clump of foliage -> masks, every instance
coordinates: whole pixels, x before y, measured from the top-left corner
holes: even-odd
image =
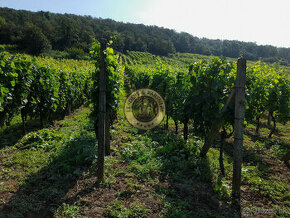
[[[54,142],[61,139],[61,135],[56,133],[55,131],[47,129],[43,129],[35,132],[31,132],[27,134],[20,140],[15,144],[16,147],[20,149],[32,149],[30,148],[39,149],[43,149],[48,150],[52,147]]]

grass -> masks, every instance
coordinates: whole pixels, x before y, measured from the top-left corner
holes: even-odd
[[[80,207],[76,205],[69,205],[65,203],[62,204],[62,205],[58,207],[56,211],[54,213],[54,217],[57,218],[61,218],[65,217],[70,218],[80,217],[79,211],[80,213]]]
[[[11,216],[28,216],[40,214],[50,214],[56,209],[58,205],[57,201],[59,201],[73,183],[92,166],[95,159],[96,150],[95,146],[96,142],[91,133],[85,130],[84,126],[89,127],[89,120],[88,116],[90,109],[84,109],[76,112],[74,116],[69,117],[63,121],[56,121],[55,126],[63,126],[54,130],[54,126],[50,128],[28,133],[13,146],[3,148],[0,152],[1,156],[1,168],[0,177],[6,189],[0,193],[4,198],[3,210]]]
[[[111,217],[114,218],[118,218],[135,217],[146,218],[148,215],[150,211],[151,210],[147,209],[145,205],[139,201],[134,202],[130,204],[130,205],[126,207],[123,202],[122,200],[114,200],[111,204],[106,207],[105,216]]]
[[[251,203],[248,199],[245,203],[245,211],[249,210],[249,208],[257,214],[266,213],[268,211],[263,211],[265,208],[270,210],[269,214],[274,214],[278,217],[287,217],[290,213],[289,206],[290,174],[288,169],[281,160],[284,155],[290,150],[290,137],[289,133],[290,129],[289,122],[286,125],[278,124],[278,130],[270,140],[268,137],[270,130],[266,123],[266,119],[262,119],[262,127],[258,136],[255,132],[255,126],[250,124],[246,130],[244,143],[245,149],[245,159],[242,171],[243,185],[245,188],[245,194],[247,198],[250,192],[252,196],[255,196]]]
[[[133,128],[124,120],[121,110],[118,121],[113,125],[111,146],[112,155],[105,157],[105,180],[99,184],[95,175],[96,170],[97,142],[95,138],[93,122],[90,117],[90,108],[81,108],[63,120],[56,121],[53,126],[42,129],[33,129],[23,136],[17,136],[17,140],[7,141],[0,151],[1,166],[0,175],[0,217],[130,217],[239,217],[231,208],[230,201],[232,166],[231,147],[232,139],[229,139],[225,148],[224,161],[226,173],[225,177],[220,176],[219,164],[218,159],[219,155],[218,146],[214,146],[209,152],[206,160],[199,159],[199,151],[204,142],[193,136],[186,143],[182,138],[181,134],[175,135],[170,121],[170,130],[166,131],[161,127],[148,131],[144,131]],[[289,173],[279,158],[285,153],[289,144],[289,124],[283,126],[278,124],[279,131],[271,139],[267,139],[268,128],[262,128],[259,136],[254,134],[254,126],[250,125],[246,128],[245,141],[245,155],[242,173],[243,180],[242,189],[242,206],[244,215],[254,214],[285,217],[289,215]],[[11,129],[16,129],[18,124],[15,120]],[[7,133],[12,134],[8,127]]]

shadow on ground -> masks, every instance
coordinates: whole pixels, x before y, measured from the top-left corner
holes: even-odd
[[[0,213],[0,217],[52,217],[56,209],[65,201],[65,197],[67,193],[76,183],[83,173],[87,171],[94,165],[93,161],[95,160],[96,150],[96,141],[94,137],[83,135],[76,138],[72,138],[66,142],[64,146],[57,156],[53,157],[48,165],[26,179],[23,184],[19,189],[5,205]]]
[[[215,217],[219,216],[228,217],[235,217],[235,212],[227,202],[230,199],[225,198],[214,191],[213,176],[215,176],[211,170],[209,160],[207,159],[200,159],[197,144],[188,144],[182,139],[177,137],[173,132],[169,133],[160,129],[150,130],[147,134],[150,137],[152,141],[156,141],[161,147],[157,149],[157,154],[160,155],[160,160],[162,163],[162,174],[159,179],[160,183],[155,188],[156,192],[164,195],[168,205],[168,210],[165,215],[165,217]]]
[[[23,137],[22,123],[20,122],[21,123],[16,123],[9,126],[4,129],[0,130],[0,149],[1,149],[8,146],[12,146],[16,143],[19,142],[17,141]],[[42,126],[41,128],[40,121],[38,120],[28,120],[26,124],[26,133],[39,130],[43,128]]]

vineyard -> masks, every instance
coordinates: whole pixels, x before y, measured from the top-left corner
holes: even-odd
[[[21,117],[23,122],[23,132],[25,132],[25,123],[27,116],[40,118],[42,127],[44,121],[52,121],[52,117],[62,117],[73,110],[81,106],[88,97],[88,90],[90,86],[92,71],[93,67],[84,62],[64,61],[56,61],[52,59],[32,58],[19,55],[20,56],[14,56],[2,52],[0,57],[1,69],[1,78],[0,82],[1,86],[0,99],[0,126],[9,125],[10,121],[16,114],[21,113]]]
[[[4,52],[0,54],[0,155],[1,162],[0,181],[0,217],[193,217],[239,217],[240,215],[231,205],[231,192],[233,168],[233,159],[234,105],[222,111],[235,86],[237,71],[237,60],[179,53],[169,57],[159,57],[148,53],[131,51],[126,54],[115,54],[109,42],[105,49],[98,43],[93,44],[90,54],[93,61],[60,60],[22,55],[14,55]],[[290,179],[289,168],[290,137],[289,133],[290,85],[289,69],[276,64],[272,66],[260,61],[249,63],[246,71],[244,152],[242,170],[241,199],[241,216],[286,217],[290,215]],[[129,125],[124,116],[124,101],[129,94],[140,88],[147,88],[157,91],[164,99],[166,106],[166,116],[160,126],[151,130],[139,130]],[[221,124],[221,130],[205,157],[200,157],[205,143],[215,123]],[[106,73],[106,80],[102,80],[101,73]],[[105,101],[99,101],[105,95]],[[100,124],[105,123],[104,130]],[[99,134],[103,132],[105,137]]]

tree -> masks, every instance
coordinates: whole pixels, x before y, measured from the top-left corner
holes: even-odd
[[[273,46],[259,46],[255,43],[247,42],[224,40],[213,40],[195,37],[187,33],[183,32],[179,33],[173,30],[162,28],[155,26],[146,26],[142,24],[134,24],[118,22],[110,19],[93,18],[89,16],[80,16],[69,14],[55,14],[48,12],[36,12],[21,11],[5,8],[0,8],[0,43],[9,44],[19,44],[23,37],[23,27],[28,23],[35,25],[47,39],[54,50],[59,50],[64,51],[72,47],[79,48],[88,51],[89,46],[94,39],[108,38],[114,41],[114,49],[120,52],[125,52],[126,50],[141,51],[147,51],[159,55],[165,55],[175,52],[182,52],[209,55],[225,56],[235,58],[241,55],[250,60],[257,60],[261,59],[270,63],[278,61],[282,64],[290,66],[290,48],[277,48]],[[25,46],[22,42],[22,49],[26,50],[30,45]]]
[[[24,34],[22,39],[19,42],[20,47],[35,55],[41,54],[40,53],[51,49],[51,45],[49,41],[46,37],[42,32],[41,29],[36,26],[32,24],[28,24],[25,28],[24,26],[23,34]]]

